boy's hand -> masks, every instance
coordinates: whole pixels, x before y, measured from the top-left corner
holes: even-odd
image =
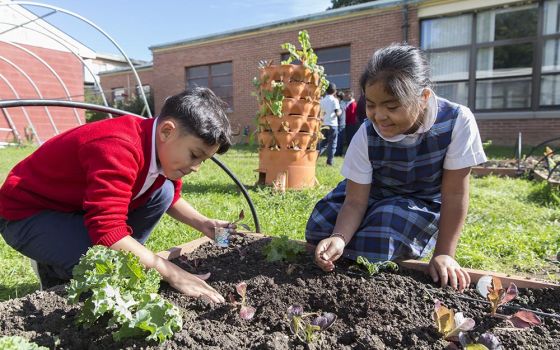
[[[178,267],[175,271],[174,277],[167,280],[171,287],[188,296],[207,299],[212,302],[219,303],[226,302],[223,296],[201,279],[196,276],[185,271]]]
[[[465,289],[469,287],[471,281],[469,273],[460,267],[454,258],[448,255],[442,255],[433,256],[429,264],[429,272],[434,282],[440,281],[443,289],[449,282],[452,288],[457,289],[461,292]]]
[[[204,235],[213,240],[214,240],[215,236],[215,227],[230,227],[230,222],[221,220],[213,219],[209,219],[204,222],[204,223],[201,229],[201,231]]]
[[[334,262],[339,259],[342,254],[344,250],[345,244],[344,240],[340,237],[335,236],[324,239],[320,241],[316,248],[315,253],[315,263],[323,270],[328,272],[334,270]]]

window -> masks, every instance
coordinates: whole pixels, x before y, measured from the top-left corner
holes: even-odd
[[[350,82],[350,46],[342,46],[340,47],[327,48],[314,50],[317,55],[318,59],[317,63],[325,68],[325,72],[329,81],[335,83],[335,84],[339,90],[344,89],[348,89],[351,87]],[[281,59],[285,60],[289,57],[289,53],[283,53]]]
[[[225,62],[216,64],[191,67],[186,68],[186,87],[190,88],[198,86],[202,87],[206,87],[210,89],[228,105],[230,112],[233,108],[233,99],[232,62]]]
[[[560,106],[560,0],[524,2],[519,6],[510,6],[492,9],[474,13],[423,20],[421,24],[421,47],[426,51],[432,70],[432,75],[436,93],[451,100],[465,104],[476,110],[537,110],[542,107]]]
[[[144,95],[145,93],[146,98],[150,98],[151,92],[151,86],[149,85],[143,85],[142,88],[144,91]],[[140,86],[137,85],[136,88],[136,96],[139,97],[141,96],[141,93]]]
[[[113,88],[112,91],[112,99],[113,103],[121,102],[124,101],[126,95],[125,93],[125,89],[121,87],[117,88]]]
[[[427,51],[427,57],[430,63],[432,74],[432,79],[435,83],[433,88],[438,95],[458,103],[467,104],[469,91],[468,87],[470,56],[469,45],[471,44],[472,22],[472,14],[467,14],[463,15],[422,21],[421,26],[422,33],[421,44],[421,48]]]

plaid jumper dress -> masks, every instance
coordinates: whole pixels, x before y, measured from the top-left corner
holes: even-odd
[[[354,260],[359,256],[367,257],[371,261],[381,261],[424,257],[434,246],[437,238],[441,203],[441,188],[444,160],[459,111],[459,105],[437,98],[438,113],[434,124],[430,130],[421,134],[411,142],[410,137],[398,142],[387,142],[377,134],[369,120],[365,121],[367,127],[369,159],[373,168],[371,187],[367,210],[361,224],[344,251],[344,256]],[[307,223],[306,230],[306,240],[315,245],[332,233],[340,210],[345,199],[346,186],[347,180],[342,180],[337,187],[317,203]]]

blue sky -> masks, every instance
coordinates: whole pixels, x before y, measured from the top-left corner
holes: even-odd
[[[147,47],[154,45],[202,36],[226,31],[325,11],[331,4],[331,0],[208,0],[204,1],[182,0],[61,0],[44,0],[43,3],[62,8],[80,15],[93,22],[115,39],[129,57],[138,59],[151,60],[151,53]],[[119,52],[104,37],[91,27],[63,13],[57,13],[44,18],[96,51],[116,54]],[[39,15],[45,14],[51,10],[33,6],[25,7]]]

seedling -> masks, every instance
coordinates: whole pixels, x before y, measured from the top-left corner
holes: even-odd
[[[481,335],[475,340],[470,336],[465,333],[460,333],[458,337],[459,339],[459,343],[464,349],[469,350],[504,350],[504,348],[501,344],[498,338],[494,335],[490,333],[485,333]],[[453,350],[453,347],[449,347],[447,348]]]
[[[475,321],[471,318],[465,318],[462,312],[454,313],[454,311],[443,305],[440,301],[436,299],[434,308],[433,317],[439,332],[443,335],[444,339],[450,341],[457,341],[460,333],[469,331],[473,329],[475,325]]]
[[[337,317],[334,313],[303,313],[303,307],[299,305],[292,305],[287,309],[287,313],[290,324],[290,330],[300,340],[308,344],[314,340],[316,333],[327,329],[335,322]]]
[[[512,323],[517,328],[525,328],[541,324],[539,317],[530,311],[526,310],[521,310],[510,316],[499,314],[497,312],[497,308],[516,298],[518,294],[518,289],[514,283],[511,282],[507,290],[503,288],[499,277],[486,275],[480,278],[477,284],[477,291],[490,302],[491,307],[490,314],[495,317],[505,319]]]
[[[304,252],[306,250],[302,245],[295,241],[290,240],[285,234],[280,237],[274,237],[271,242],[266,245],[263,249],[263,252],[268,262],[283,261],[292,262],[296,260],[298,255]]]
[[[398,265],[392,261],[388,261],[372,263],[366,258],[362,256],[358,256],[356,261],[357,265],[362,267],[366,270],[369,277],[371,277],[383,271],[387,271],[394,272],[398,271]]]
[[[241,298],[242,298],[241,303],[238,303],[230,293],[230,302],[235,305],[240,305],[239,315],[242,320],[248,320],[252,319],[256,311],[256,309],[252,307],[247,305],[247,300],[246,296],[247,288],[247,282],[240,282],[236,287],[236,291]]]
[[[251,230],[249,226],[243,223],[241,223],[239,222],[245,219],[244,210],[240,210],[242,211],[239,214],[238,219],[230,223],[230,226],[236,225],[241,227],[248,231],[250,231]]]

